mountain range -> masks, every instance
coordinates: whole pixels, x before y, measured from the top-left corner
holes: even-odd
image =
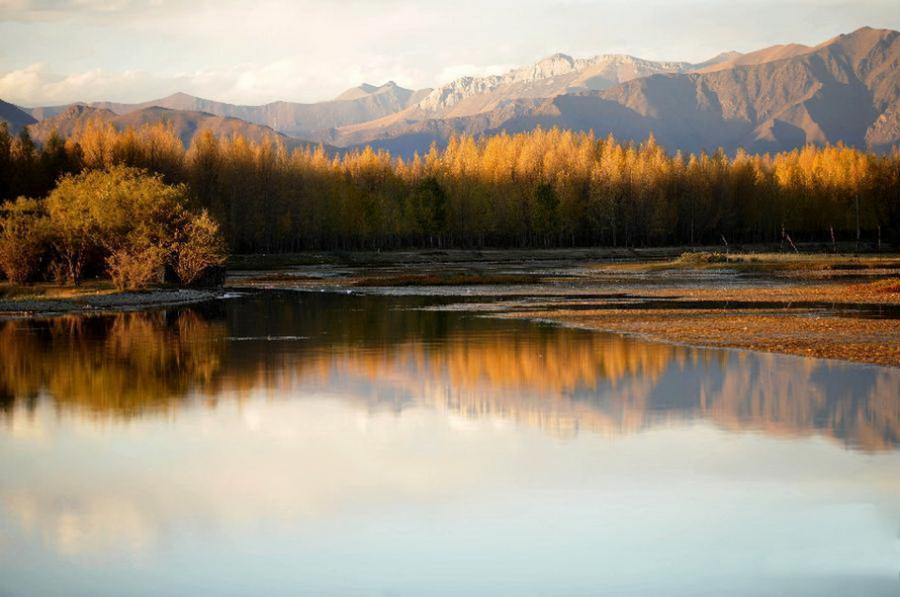
[[[652,132],[666,148],[693,151],[723,148],[730,153],[741,147],[753,152],[788,150],[809,143],[840,143],[883,152],[900,144],[900,36],[896,31],[866,27],[815,46],[796,44],[778,45],[748,53],[726,52],[701,63],[657,62],[624,55],[604,55],[579,59],[563,54],[555,54],[529,66],[486,77],[462,77],[435,89],[411,90],[390,82],[380,86],[360,85],[329,101],[307,104],[280,101],[258,106],[242,106],[198,98],[182,93],[140,104],[99,103],[22,109],[0,102],[0,119],[7,120],[14,129],[29,125],[39,138],[53,129],[69,131],[73,121],[100,116],[122,127],[160,119],[172,121],[186,143],[197,129],[208,126],[221,134],[240,130],[254,139],[276,131],[292,144],[304,143],[296,138],[348,148],[368,144],[404,155],[426,151],[432,142],[443,144],[455,133],[479,135],[556,126],[629,140],[642,140]]]
[[[366,84],[346,91],[333,100],[309,104],[279,101],[257,106],[230,104],[196,97],[183,93],[177,93],[161,99],[133,104],[106,102],[95,102],[88,104],[76,104],[109,111],[117,115],[125,115],[155,107],[178,111],[201,112],[221,117],[236,118],[254,124],[268,127],[283,134],[298,137],[312,137],[321,136],[321,131],[373,120],[397,112],[418,101],[430,90],[416,92],[400,87],[392,81],[378,87]],[[32,117],[41,120],[63,114],[71,105],[33,108],[29,112]]]
[[[76,104],[67,107],[56,115],[47,117],[29,126],[29,130],[33,138],[40,142],[45,141],[54,130],[64,137],[70,136],[91,121],[99,121],[111,123],[116,129],[122,130],[130,127],[136,129],[145,124],[163,122],[171,125],[185,146],[189,146],[195,134],[204,129],[208,129],[218,136],[240,135],[250,140],[259,142],[267,138],[279,138],[288,149],[309,145],[309,142],[282,134],[267,126],[254,124],[238,118],[216,115],[198,110],[174,109],[153,105],[119,114],[108,108]]]

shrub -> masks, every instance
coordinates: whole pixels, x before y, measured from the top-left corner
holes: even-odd
[[[0,269],[10,281],[18,284],[36,281],[41,271],[41,267],[47,252],[49,227],[47,218],[42,205],[38,200],[21,197],[14,202],[7,203],[3,208],[0,218]]]
[[[181,230],[178,241],[174,248],[174,267],[176,274],[181,282],[188,285],[196,282],[208,268],[223,265],[226,255],[224,242],[219,231],[218,224],[210,218],[207,212],[203,211],[199,215],[191,217]]]
[[[159,176],[138,169],[118,166],[103,170],[85,171],[78,175],[64,177],[47,199],[47,208],[54,231],[54,245],[61,268],[69,282],[76,283],[81,279],[85,268],[92,265],[99,271],[111,254],[118,253],[117,262],[126,259],[123,255],[149,254],[144,251],[146,245],[153,245],[163,249],[172,245],[178,229],[186,220],[187,189],[182,185],[166,185]],[[143,238],[138,241],[134,238],[137,230]]]
[[[195,216],[186,209],[188,194],[185,185],[166,185],[159,175],[152,175],[143,170],[116,165],[106,170],[85,171],[80,174],[63,178],[47,200],[47,210],[53,230],[53,245],[56,255],[55,271],[71,283],[77,283],[87,270],[105,271],[120,289],[137,289],[162,281],[166,266],[171,266],[183,282],[190,283],[197,279],[207,267],[224,263],[224,247],[217,224],[204,213]]]
[[[166,269],[175,271],[182,282],[188,284],[196,282],[208,268],[223,264],[225,259],[224,244],[217,225],[206,212],[194,215],[185,208],[188,196],[186,186],[165,184],[159,175],[152,175],[143,170],[118,166],[102,171],[88,171],[64,177],[45,201],[21,198],[0,210],[0,270],[14,282],[31,281],[41,273],[76,285],[87,273],[107,273],[118,289],[138,289],[164,281]]]
[[[106,259],[107,271],[117,290],[135,290],[145,288],[155,283],[160,283],[163,278],[168,250],[148,243],[142,246],[136,245],[124,246],[113,251]]]

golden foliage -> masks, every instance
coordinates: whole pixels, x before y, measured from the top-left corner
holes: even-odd
[[[0,178],[8,161],[13,171],[37,173],[30,177],[18,177],[6,188],[6,199],[51,186],[60,173],[125,164],[161,173],[166,181],[188,183],[193,206],[209,210],[234,252],[267,252],[325,248],[334,249],[451,246],[555,246],[588,245],[640,246],[671,244],[777,242],[788,236],[797,241],[900,241],[900,154],[877,155],[842,146],[809,146],[776,155],[751,155],[741,151],[730,157],[722,151],[687,155],[667,153],[652,136],[639,145],[556,129],[476,138],[468,136],[452,137],[445,148],[434,147],[425,155],[406,160],[369,148],[328,155],[324,148],[303,147],[289,153],[277,136],[257,142],[238,136],[216,138],[210,131],[200,131],[186,152],[170,125],[155,124],[117,132],[109,123],[89,122],[64,143],[36,150],[26,142],[0,137]]]
[[[192,283],[208,268],[224,261],[224,248],[217,226],[205,212],[194,214],[187,209],[188,191],[184,185],[167,185],[160,175],[151,175],[140,169],[115,164],[103,170],[86,170],[79,174],[64,176],[45,201],[23,200],[9,205],[0,219],[0,265],[13,280],[26,281],[41,270],[41,255],[48,253],[53,257],[49,268],[71,283],[79,283],[87,269],[108,274],[119,289],[138,289],[164,280],[165,267],[170,266],[181,276],[182,283]]]

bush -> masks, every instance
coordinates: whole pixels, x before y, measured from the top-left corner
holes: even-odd
[[[126,246],[115,250],[106,258],[107,271],[116,288],[120,290],[135,290],[145,288],[155,283],[163,282],[166,260],[169,253],[166,249],[150,244],[142,246]]]
[[[75,285],[87,274],[107,274],[119,289],[139,289],[163,281],[165,269],[175,270],[184,283],[193,283],[209,268],[224,263],[224,246],[217,224],[205,213],[193,214],[186,209],[188,194],[185,185],[166,185],[160,176],[138,169],[119,166],[64,177],[45,201],[22,199],[6,207],[0,221],[0,268],[14,281],[31,280],[41,273]]]
[[[189,285],[194,283],[211,267],[221,266],[225,261],[226,255],[224,242],[219,231],[219,226],[209,216],[207,212],[203,210],[199,215],[192,217],[182,229],[180,237],[175,246],[174,268],[177,276],[182,283]]]
[[[187,201],[187,189],[182,185],[166,185],[160,177],[139,169],[118,166],[103,170],[85,171],[78,175],[64,177],[47,199],[47,208],[54,232],[54,245],[61,268],[69,282],[77,284],[88,266],[101,271],[113,254],[117,255],[115,263],[131,262],[139,253],[149,257],[146,247],[152,245],[162,250],[170,250],[179,229],[190,218],[184,207]],[[158,252],[153,251],[154,260]]]
[[[0,219],[0,269],[11,282],[21,284],[35,281],[40,275],[44,259],[47,252],[49,227],[47,218],[42,205],[38,200],[21,197],[15,201],[4,205]]]

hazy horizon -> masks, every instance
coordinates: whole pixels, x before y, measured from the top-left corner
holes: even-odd
[[[226,102],[256,104],[279,100],[311,102],[330,99],[348,88],[365,83],[379,85],[391,80],[412,89],[437,86],[460,76],[500,73],[561,51],[576,57],[620,52],[652,60],[702,61],[729,49],[745,52],[780,43],[815,44],[863,26],[900,29],[900,4],[883,0],[813,2],[809,0],[724,2],[719,0],[630,4],[619,0],[604,2],[581,0],[496,2],[487,7],[468,0],[451,4],[405,0],[265,2],[250,10],[233,2],[187,2],[179,0],[60,1],[54,0],[0,0],[0,36],[4,41],[0,64],[0,98],[20,105],[33,106],[104,100],[130,102],[160,98],[178,91]]]

